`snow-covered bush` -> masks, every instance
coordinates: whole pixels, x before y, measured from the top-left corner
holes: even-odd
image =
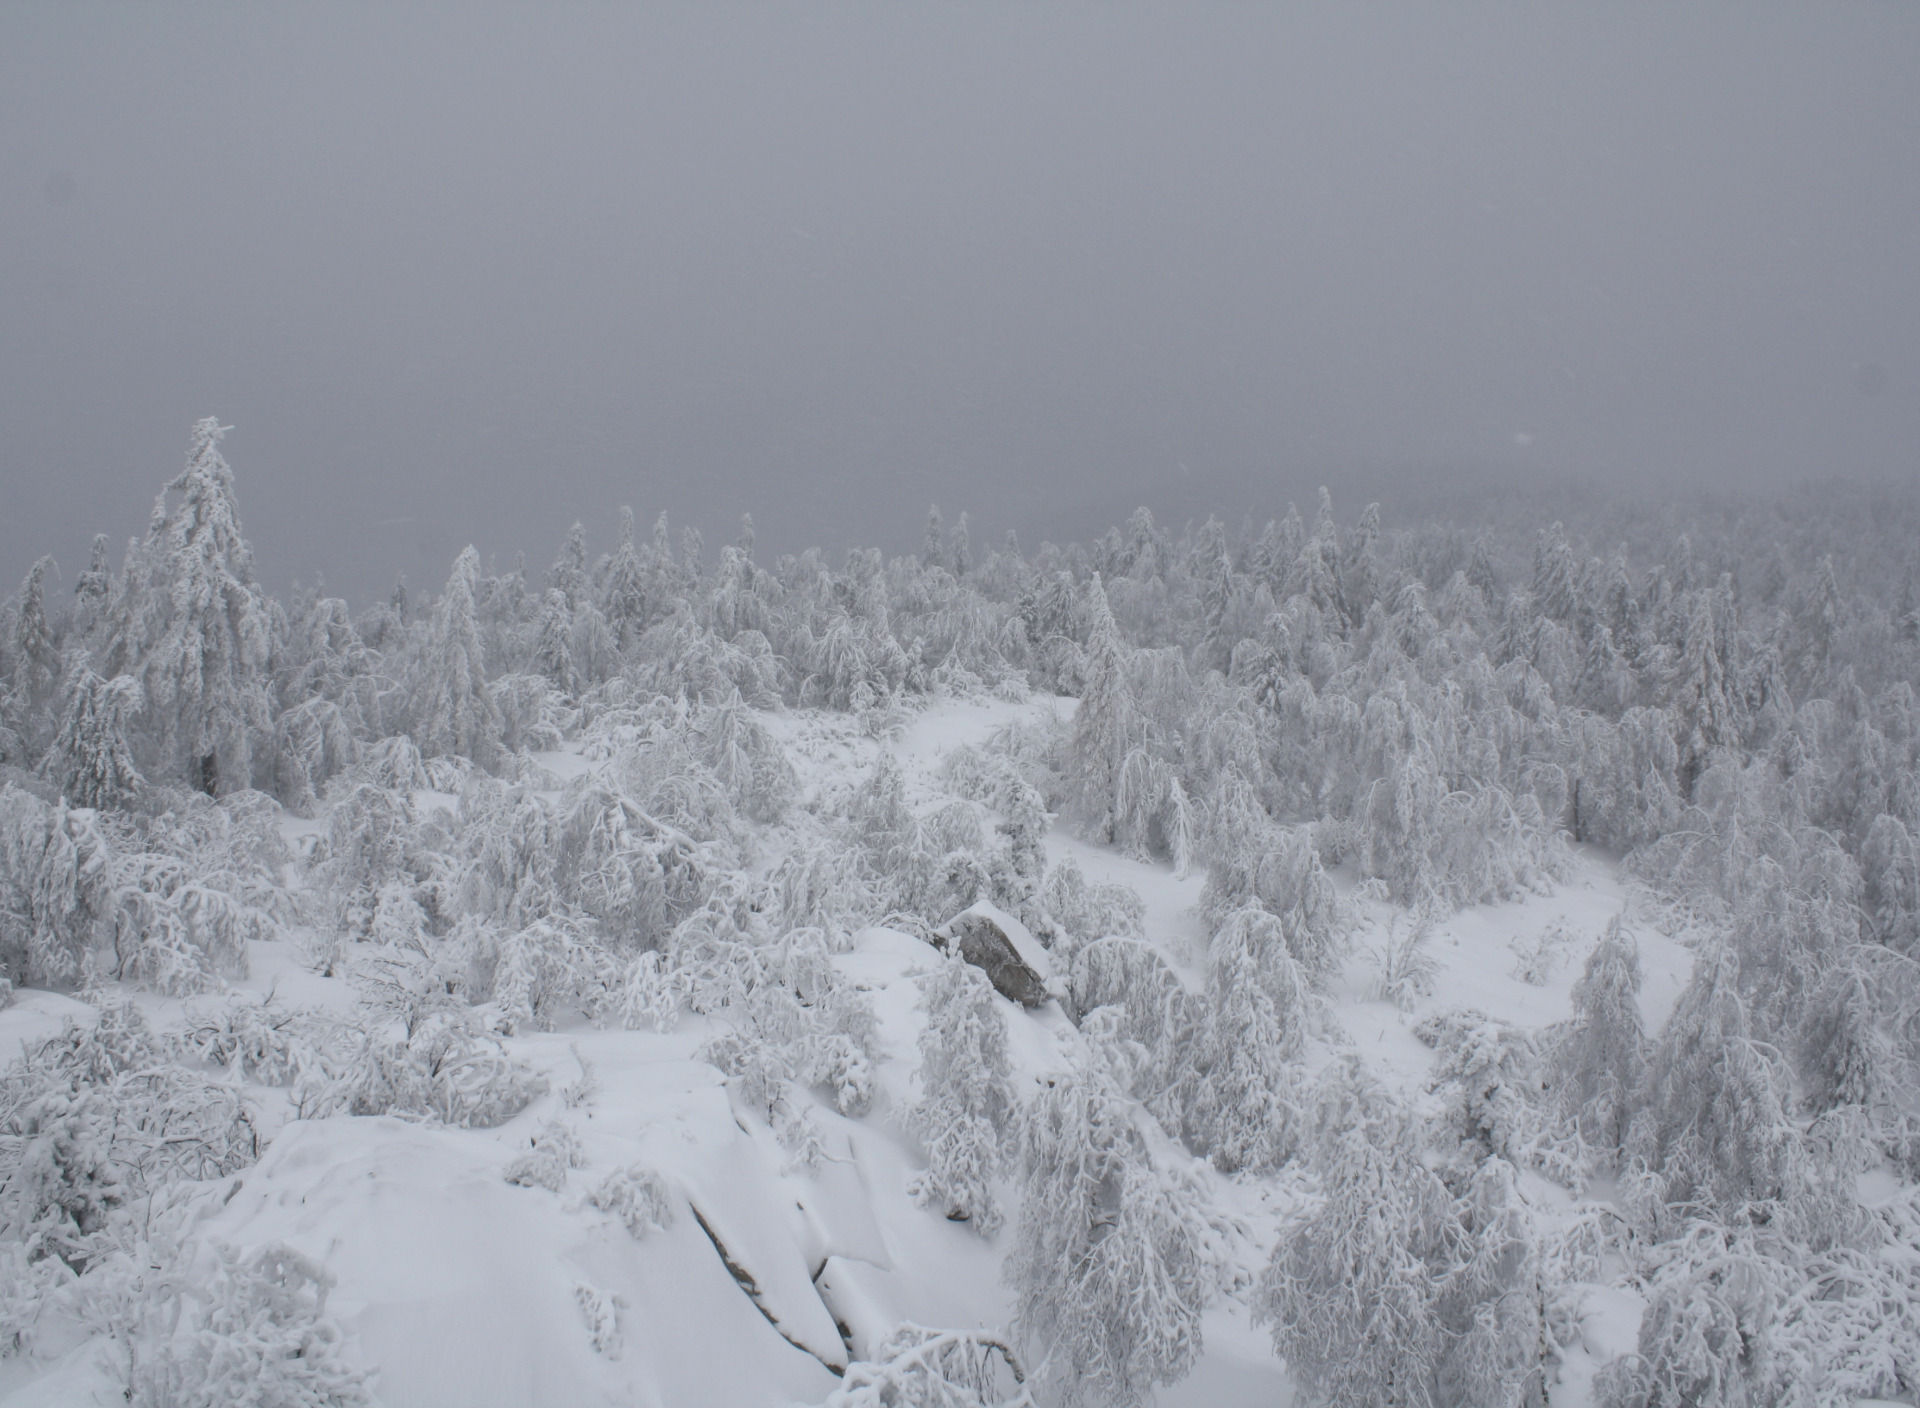
[[[511,1056],[464,1013],[439,1011],[423,1014],[408,1033],[391,1037],[368,1035],[322,1079],[304,1084],[298,1095],[304,1116],[391,1114],[420,1116],[458,1127],[489,1128],[504,1123],[549,1089],[546,1081]]]
[[[1423,999],[1432,995],[1434,977],[1438,970],[1438,961],[1428,948],[1435,924],[1430,913],[1415,913],[1403,932],[1397,917],[1391,920],[1378,948],[1373,953],[1377,973],[1368,994],[1371,999],[1392,1002],[1404,1012],[1410,1012]]]
[[[269,1086],[290,1087],[322,1071],[327,1053],[341,1043],[338,1024],[315,1010],[278,1005],[270,995],[260,1001],[237,995],[216,1006],[189,1006],[180,1040],[183,1049],[210,1065],[233,1071]]]
[[[590,941],[564,919],[539,919],[523,929],[499,939],[494,962],[493,1001],[500,1030],[509,1035],[532,1030],[552,1030],[559,1015],[577,1013],[598,1017],[612,1004],[623,975],[613,952]]]
[[[645,1027],[659,1033],[669,1032],[679,1020],[682,1006],[688,996],[686,974],[668,968],[666,958],[657,951],[638,954],[629,964],[622,978],[616,1000],[616,1010],[622,1026],[633,1031]]]
[[[1058,934],[1066,936],[1064,946],[1057,937],[1054,946],[1066,948],[1068,954],[1083,944],[1108,936],[1141,936],[1144,931],[1144,905],[1137,893],[1128,886],[1088,882],[1071,857],[1057,862],[1049,871],[1041,888],[1040,904]]]
[[[1559,970],[1575,938],[1561,919],[1549,923],[1537,934],[1515,936],[1508,945],[1517,958],[1511,974],[1516,980],[1538,987],[1545,986]]]
[[[118,976],[172,995],[199,993],[218,986],[223,978],[247,976],[249,942],[275,937],[280,930],[271,916],[241,901],[225,890],[185,879],[181,873],[166,874],[161,867],[147,866],[141,884],[121,886],[115,936]]]
[[[532,1138],[528,1148],[508,1163],[502,1174],[508,1183],[529,1187],[543,1187],[555,1193],[562,1191],[569,1170],[585,1166],[585,1156],[573,1127],[557,1120],[545,1121],[538,1134]]]
[[[137,1276],[121,1341],[125,1365],[127,1402],[137,1408],[208,1408],[239,1403],[299,1405],[303,1408],[361,1408],[374,1402],[365,1373],[347,1362],[340,1349],[345,1335],[325,1310],[334,1279],[322,1266],[284,1244],[269,1244],[246,1254],[216,1241],[200,1253]]]
[[[676,1221],[675,1197],[663,1176],[642,1163],[614,1171],[585,1196],[587,1204],[618,1219],[635,1240],[643,1239],[653,1231],[670,1229]]]
[[[173,1184],[217,1177],[250,1166],[259,1155],[257,1131],[238,1088],[170,1062],[166,1043],[151,1031],[135,1007],[108,1007],[93,1028],[71,1023],[14,1062],[0,1079],[0,1236],[33,1241],[41,1254],[57,1256],[79,1271],[99,1254],[97,1243],[115,1213]]]

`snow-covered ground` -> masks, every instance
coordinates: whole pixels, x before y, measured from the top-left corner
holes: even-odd
[[[548,1078],[551,1091],[500,1128],[470,1131],[388,1117],[292,1120],[280,1092],[254,1089],[271,1142],[258,1164],[235,1177],[202,1230],[242,1247],[283,1241],[325,1266],[337,1280],[328,1308],[349,1333],[348,1356],[378,1371],[376,1393],[391,1408],[529,1408],[533,1405],[778,1405],[821,1402],[843,1368],[904,1320],[939,1327],[1004,1327],[1012,1302],[999,1268],[1019,1222],[1012,1183],[1001,1189],[1008,1224],[991,1239],[917,1205],[907,1188],[925,1155],[897,1117],[917,1097],[918,975],[936,958],[922,940],[875,927],[836,963],[868,995],[879,1021],[878,1095],[865,1118],[845,1119],[822,1100],[813,1112],[828,1151],[818,1172],[795,1171],[764,1118],[693,1054],[716,1028],[691,1015],[669,1034],[585,1027],[513,1037],[510,1048]],[[1439,924],[1429,943],[1438,965],[1432,992],[1410,1011],[1370,997],[1370,947],[1407,916],[1368,899],[1353,952],[1331,990],[1328,1037],[1311,1048],[1316,1062],[1350,1047],[1387,1082],[1423,1094],[1435,1054],[1412,1034],[1422,1016],[1464,1007],[1533,1030],[1569,1016],[1569,989],[1599,932],[1629,901],[1610,856],[1583,850],[1572,878],[1552,894],[1464,910]],[[847,716],[800,711],[763,716],[797,765],[806,797],[825,805],[863,780],[883,747],[902,763],[909,802],[922,810],[947,797],[940,770],[948,752],[1019,719],[1065,714],[1072,701],[948,702],[916,714],[891,742],[866,737]],[[1131,885],[1145,903],[1147,935],[1191,988],[1204,983],[1204,935],[1195,909],[1205,879],[1098,848],[1057,827],[1047,839],[1050,863],[1071,857],[1091,880]],[[1206,1314],[1206,1349],[1190,1376],[1158,1396],[1170,1408],[1269,1408],[1292,1401],[1285,1370],[1243,1303],[1227,1298]],[[1552,1400],[1560,1408],[1583,1403],[1593,1366],[1630,1347],[1640,1305],[1628,1294],[1596,1290]],[[5,1408],[119,1401],[82,1344],[57,1368],[0,1365]],[[247,990],[348,1013],[357,995],[348,982],[309,971],[295,942],[256,945]],[[1208,1170],[1218,1202],[1248,1228],[1244,1268],[1256,1276],[1293,1198],[1286,1180],[1230,1179]],[[1030,1082],[1061,1066],[1077,1034],[1056,1003],[1029,1011],[1001,1000],[1017,1077]],[[637,1163],[659,1171],[671,1191],[668,1225],[638,1235],[589,1197],[609,1176]],[[556,1117],[574,1125],[584,1158],[559,1192],[507,1183],[501,1172]],[[1642,923],[1643,1016],[1656,1031],[1688,978],[1691,951]],[[48,992],[25,992],[0,1015],[0,1046],[40,1039],[91,1008]],[[1557,924],[1568,937],[1541,984],[1516,978],[1517,949]],[[1572,1204],[1569,1195],[1531,1176],[1526,1186],[1548,1221]],[[594,766],[565,750],[540,759],[559,781]],[[177,1020],[182,1002],[142,996],[156,1022]],[[288,821],[295,845],[314,824]]]

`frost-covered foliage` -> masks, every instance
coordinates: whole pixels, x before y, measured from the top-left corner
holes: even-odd
[[[1088,1064],[1056,1078],[1028,1102],[1018,1137],[1022,1217],[1005,1273],[1016,1294],[1015,1323],[1022,1341],[1033,1349],[1035,1377],[1069,1402],[1133,1404],[1147,1400],[1156,1384],[1172,1383],[1188,1370],[1202,1347],[1200,1315],[1227,1278],[1227,1226],[1215,1211],[1205,1186],[1182,1153],[1154,1145],[1137,1122],[1136,1108],[1114,1088],[1105,1072]]]
[[[1428,1405],[1438,1402],[1437,1379],[1448,1343],[1438,1304],[1447,1279],[1461,1258],[1463,1237],[1445,1184],[1421,1162],[1418,1129],[1409,1110],[1350,1064],[1330,1072],[1316,1098],[1314,1156],[1324,1193],[1316,1209],[1281,1237],[1260,1289],[1259,1311],[1272,1326],[1275,1346],[1306,1390],[1335,1408],[1361,1405]]]
[[[1032,1408],[1034,1401],[1020,1357],[1009,1343],[995,1334],[981,1331],[940,1331],[904,1322],[874,1349],[874,1360],[853,1362],[822,1408]]]
[[[1645,1291],[1639,1351],[1602,1373],[1603,1401],[1817,1403],[1916,1393],[1913,1181],[1920,1172],[1920,620],[1909,566],[1920,500],[1839,490],[1692,510],[1687,537],[1668,537],[1673,515],[1575,505],[1543,530],[1519,506],[1394,528],[1376,505],[1341,523],[1330,500],[1237,530],[1211,519],[1174,533],[1143,509],[1088,545],[984,548],[965,520],[933,519],[919,554],[756,557],[751,525],[720,550],[624,511],[604,557],[576,524],[545,575],[462,552],[439,595],[352,608],[315,588],[276,602],[257,579],[218,422],[206,419],[117,572],[99,539],[67,609],[43,559],[0,611],[0,992],[59,987],[105,1013],[28,1052],[5,1076],[0,1341],[32,1353],[40,1311],[63,1296],[106,1307],[193,1267],[199,1294],[166,1324],[101,1310],[137,1401],[218,1401],[249,1373],[299,1402],[359,1402],[365,1387],[339,1367],[319,1270],[274,1254],[154,1241],[161,1201],[255,1156],[249,1088],[309,1119],[375,1114],[492,1128],[542,1095],[516,1044],[583,1022],[670,1034],[691,1014],[708,1024],[697,1048],[806,1169],[829,1157],[814,1110],[905,1120],[926,1147],[925,1205],[994,1236],[996,1178],[1020,1182],[1024,1210],[1010,1265],[1036,1395],[1130,1402],[1191,1365],[1227,1238],[1202,1193],[1217,1174],[1305,1191],[1261,1295],[1298,1385],[1333,1402],[1536,1403],[1575,1279]],[[1535,1033],[1458,1011],[1411,1021],[1435,993],[1440,936],[1459,907],[1552,892],[1587,843],[1622,856],[1637,927],[1679,935],[1698,959],[1673,1017],[1644,1031],[1637,941],[1615,922],[1586,957],[1567,1021]],[[1003,1013],[977,970],[928,955],[919,1105],[880,1103],[876,1010],[837,963],[871,924],[922,937],[982,901],[1014,914],[1052,953],[1076,1069],[1022,1106]],[[846,1402],[1026,1402],[1025,1370],[995,1336],[905,1328],[841,1387]],[[1302,1073],[1349,1043],[1325,1017],[1370,913],[1374,986],[1436,1051],[1422,1114],[1339,1061],[1318,1088]],[[1140,895],[1045,853],[1055,818],[1141,865],[1207,875],[1195,910],[1205,961],[1152,931]],[[942,797],[898,765],[914,712],[935,699],[1020,703],[1018,719],[947,756]],[[225,992],[265,941],[284,940],[363,999],[351,1017]],[[656,1172],[616,1169],[585,1198],[639,1235],[672,1219],[676,1196]],[[1534,1228],[1539,1179],[1612,1195],[1578,1257]],[[1511,974],[1550,1000],[1578,955],[1573,930],[1553,925],[1516,941]],[[545,1124],[511,1166],[514,1181],[563,1190],[579,1149],[564,1125]],[[162,1037],[105,996],[114,982],[189,1001]],[[588,1288],[580,1303],[603,1354],[620,1351],[619,1304]]]
[[[613,1171],[585,1197],[587,1204],[618,1219],[634,1239],[643,1239],[653,1231],[670,1229],[677,1219],[674,1197],[664,1178],[656,1171],[641,1163]]]
[[[1005,1020],[996,1004],[996,995],[984,972],[955,956],[948,959],[923,981],[921,1004],[928,1018],[920,1040],[920,1101],[905,1113],[904,1121],[926,1145],[929,1165],[912,1189],[921,1205],[936,1208],[951,1220],[966,1221],[983,1236],[992,1236],[1002,1221],[992,1188],[1011,1138],[1017,1109],[1011,1084]]]
[[[0,787],[0,916],[4,916],[4,930],[0,930],[0,963],[14,986],[71,985],[80,976],[82,962],[102,927],[111,923],[115,907],[111,852],[90,814],[47,802],[11,784]]]
[[[172,1060],[167,1040],[153,1031],[131,1004],[106,1007],[92,1028],[72,1023],[25,1054],[0,1076],[0,1238],[23,1243],[29,1262],[52,1255],[78,1273],[104,1254],[114,1232],[116,1214],[139,1206],[172,1185],[230,1174],[255,1162],[259,1144],[252,1116],[236,1087]]]
[[[1313,1018],[1307,971],[1295,957],[1281,921],[1261,906],[1249,905],[1228,916],[1214,936],[1210,956],[1206,1015],[1195,1053],[1196,1070],[1187,1097],[1186,1124],[1196,1143],[1223,1171],[1275,1168],[1293,1153],[1302,1123],[1297,1090],[1300,1084],[1299,1061]]]
[[[317,1262],[282,1244],[263,1246],[246,1255],[217,1241],[202,1249],[190,1243],[171,1263],[128,1271],[121,1333],[114,1338],[124,1347],[128,1402],[138,1408],[205,1408],[244,1402],[323,1408],[357,1408],[374,1403],[366,1373],[346,1363],[339,1352],[344,1333],[326,1313],[333,1277]]]
[[[1585,1144],[1613,1156],[1623,1146],[1646,1059],[1644,1034],[1638,999],[1642,981],[1637,943],[1617,917],[1610,922],[1572,989],[1574,1016],[1551,1056],[1555,1098]]]

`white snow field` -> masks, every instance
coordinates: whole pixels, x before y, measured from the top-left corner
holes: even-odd
[[[549,1090],[498,1128],[468,1129],[391,1115],[294,1119],[284,1091],[253,1083],[245,1090],[269,1139],[259,1162],[228,1179],[198,1233],[244,1250],[280,1242],[306,1255],[336,1280],[325,1308],[344,1331],[343,1357],[372,1372],[372,1393],[389,1408],[586,1408],[590,1405],[753,1408],[819,1403],[903,1321],[939,1328],[1005,1330],[1014,1304],[1001,1265],[1020,1228],[1017,1185],[1003,1175],[996,1190],[1007,1220],[991,1238],[917,1203],[909,1190],[927,1155],[899,1117],[919,1096],[920,980],[941,958],[921,937],[872,926],[832,961],[873,1005],[877,1085],[867,1113],[847,1119],[820,1090],[807,1095],[824,1154],[816,1170],[799,1169],[761,1110],[697,1053],[726,1023],[685,1012],[666,1033],[575,1022],[507,1038],[508,1049],[545,1077]],[[1611,856],[1581,848],[1571,878],[1548,893],[1454,912],[1431,935],[1432,990],[1406,1008],[1370,997],[1373,946],[1407,916],[1378,898],[1354,897],[1359,925],[1306,1061],[1311,1068],[1349,1050],[1389,1085],[1423,1101],[1436,1053],[1412,1034],[1422,1017],[1465,1007],[1532,1031],[1570,1016],[1569,990],[1597,936],[1630,902]],[[914,714],[892,740],[867,738],[842,715],[797,710],[760,715],[801,771],[802,804],[826,803],[864,782],[883,750],[901,764],[908,803],[922,812],[950,799],[942,765],[957,745],[980,745],[1010,722],[1066,717],[1072,700],[940,702]],[[1293,1396],[1266,1329],[1252,1324],[1246,1299],[1302,1186],[1294,1174],[1228,1177],[1195,1160],[1192,1167],[1239,1229],[1230,1253],[1244,1274],[1203,1316],[1204,1348],[1188,1376],[1156,1395],[1167,1408],[1274,1408]],[[1204,987],[1205,936],[1196,910],[1205,877],[1091,845],[1056,826],[1045,839],[1051,865],[1071,857],[1090,880],[1131,886],[1144,904],[1146,937],[1194,992]],[[124,1402],[99,1341],[70,1326],[67,1353],[0,1362],[4,1408]],[[1632,1294],[1596,1285],[1579,1303],[1579,1334],[1549,1392],[1555,1408],[1584,1405],[1593,1367],[1632,1347],[1641,1304]],[[298,937],[253,945],[251,973],[237,988],[350,1016],[359,992],[343,977],[319,977]],[[1082,1038],[1057,1001],[1029,1011],[996,996],[1021,1097],[1065,1067]],[[1655,1033],[1688,977],[1692,951],[1636,920],[1644,978],[1641,1016]],[[0,1044],[35,1042],[94,1009],[70,998],[32,990],[0,1013]],[[592,1198],[611,1176],[637,1165],[656,1172],[667,1193],[653,1223],[635,1228]],[[552,1187],[509,1183],[502,1173],[556,1119],[572,1126],[579,1149]],[[1567,937],[1536,984],[1514,977],[1520,944],[1558,924]],[[1572,1213],[1580,1199],[1531,1173],[1522,1190],[1546,1226]],[[563,748],[538,759],[556,783],[609,764]],[[177,1024],[192,1003],[133,993],[157,1027]],[[282,830],[296,848],[323,825],[288,818]],[[455,804],[452,794],[419,794],[418,811]]]

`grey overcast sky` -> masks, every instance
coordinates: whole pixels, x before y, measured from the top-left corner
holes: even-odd
[[[0,562],[7,585],[50,549],[70,582],[96,529],[123,545],[182,456],[191,419],[219,414],[265,581],[313,577],[363,601],[403,572],[435,588],[460,545],[545,566],[575,517],[604,550],[621,503],[726,537],[749,508],[768,551],[860,541],[913,550],[928,501],[973,513],[976,539],[1088,536],[1143,501],[1167,518],[1268,516],[1324,480],[1347,515],[1384,482],[1463,472],[1620,485],[1914,477],[1920,442],[1920,4],[649,5],[14,4],[0,10]]]

